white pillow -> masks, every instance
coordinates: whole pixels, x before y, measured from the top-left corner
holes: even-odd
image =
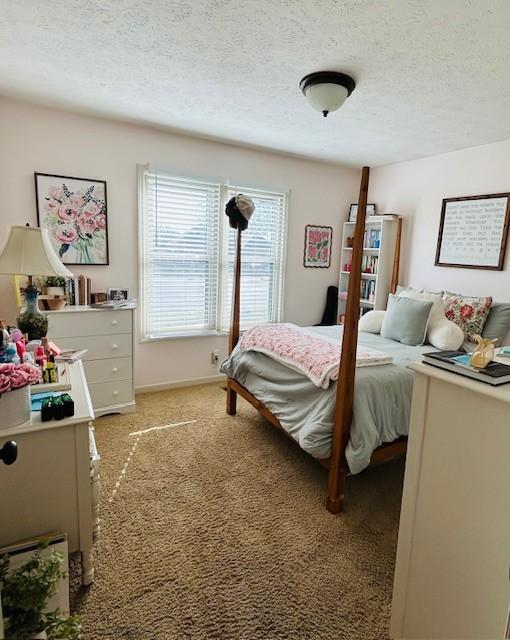
[[[401,291],[397,294],[401,297],[404,297],[421,300],[432,301],[433,303],[427,328],[427,341],[432,344],[430,337],[430,332],[440,323],[445,319],[446,319],[444,301],[441,295],[436,294],[409,288]]]
[[[441,350],[458,350],[464,341],[464,333],[460,327],[453,322],[445,318],[437,323],[427,331],[427,337],[430,344]]]
[[[383,310],[371,310],[366,313],[360,318],[358,326],[359,331],[367,332],[376,334],[380,334],[381,329],[384,318],[386,312]]]
[[[413,293],[421,293],[425,290],[421,289],[419,289],[409,286],[405,286],[397,285],[396,291],[396,295],[399,295],[404,292]]]

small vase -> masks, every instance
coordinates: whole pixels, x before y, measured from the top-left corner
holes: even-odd
[[[0,431],[21,425],[29,421],[31,413],[30,386],[26,385],[25,387],[7,392],[0,395]]]
[[[477,343],[477,345],[471,357],[470,362],[471,366],[481,369],[485,369],[495,356],[495,348],[494,344],[495,340],[491,340],[485,339],[480,336],[475,336]]]
[[[38,289],[32,285],[28,285],[24,292],[26,303],[26,309],[17,317],[17,326],[24,334],[28,334],[28,340],[38,340],[47,335],[48,321],[46,315],[39,310],[38,303]]]

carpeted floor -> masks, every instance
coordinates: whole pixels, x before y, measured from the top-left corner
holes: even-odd
[[[75,577],[72,599],[74,609],[83,616],[85,640],[110,639],[213,640],[297,640],[378,639],[387,638],[403,468],[402,460],[390,462],[348,480],[346,512],[332,517],[324,508],[327,472],[262,419],[241,399],[237,418],[225,416],[225,393],[218,384],[137,396],[138,412],[127,416],[110,416],[96,421],[96,439],[102,459],[101,539],[96,543],[96,582],[90,589],[78,589]],[[189,421],[193,422],[134,435],[130,433],[154,427]]]

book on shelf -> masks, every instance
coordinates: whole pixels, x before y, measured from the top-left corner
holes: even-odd
[[[375,302],[375,292],[376,284],[375,280],[362,280],[360,284],[360,297],[362,301]],[[347,300],[347,290],[340,290],[338,295],[339,299],[343,301]]]
[[[378,266],[379,256],[368,255],[364,254],[362,258],[362,263],[361,270],[363,274],[377,274]]]
[[[510,383],[510,366],[497,362],[491,361],[487,367],[483,369],[475,368],[470,365],[470,361],[471,355],[461,351],[440,351],[434,352],[426,353],[423,358],[424,363],[467,377],[495,386]]]
[[[55,362],[64,362],[73,363],[79,360],[81,360],[88,350],[84,349],[78,350],[69,349],[67,350],[63,350],[59,355],[55,357]]]
[[[375,301],[375,290],[376,284],[375,280],[362,280],[360,284],[360,295],[363,300],[367,300],[371,302]]]
[[[73,306],[78,305],[78,295],[79,297],[78,288],[78,278],[71,277],[67,279],[65,289],[68,301],[68,305]]]
[[[377,275],[378,270],[379,256],[369,255],[364,254],[362,257],[361,272],[364,274]],[[351,259],[346,262],[343,266],[343,271],[349,273],[351,272],[352,260],[352,255]]]
[[[376,249],[380,248],[381,229],[370,228],[365,230],[364,237],[363,247],[367,249]]]

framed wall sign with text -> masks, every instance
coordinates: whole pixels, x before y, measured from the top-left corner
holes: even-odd
[[[435,262],[436,266],[479,269],[503,270],[509,225],[509,215],[510,193],[484,195],[443,199]]]

